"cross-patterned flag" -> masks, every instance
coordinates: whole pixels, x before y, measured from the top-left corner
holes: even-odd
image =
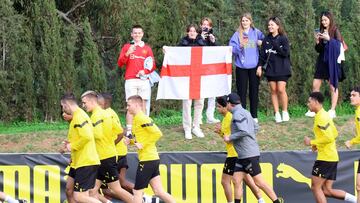
[[[158,90],[157,99],[195,99],[215,97],[229,94],[231,90],[232,60],[232,47],[228,46],[208,46],[204,47],[164,47],[165,53]]]

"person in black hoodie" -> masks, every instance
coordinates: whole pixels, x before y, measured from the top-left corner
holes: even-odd
[[[200,126],[202,119],[202,113],[204,105],[204,99],[200,99],[194,100],[194,118],[192,123],[191,113],[192,99],[186,99],[188,100],[183,100],[182,105],[183,103],[183,126],[185,134],[185,138],[188,139],[192,139],[192,132],[195,136],[200,137],[204,137],[204,135],[201,129],[200,130]],[[194,24],[189,24],[191,25],[188,25],[186,30],[187,34],[187,36],[183,37],[178,45],[179,46],[206,46],[206,43],[198,31],[199,31],[198,26]]]
[[[271,98],[275,114],[275,120],[278,124],[283,121],[289,121],[288,106],[288,97],[286,92],[286,88],[287,80],[291,77],[290,56],[290,49],[288,39],[284,30],[282,23],[278,17],[273,17],[268,20],[268,35],[264,38],[261,49],[260,54],[259,66],[264,69],[264,73],[268,81],[270,87],[271,93]],[[279,102],[282,106],[282,116],[279,112]]]

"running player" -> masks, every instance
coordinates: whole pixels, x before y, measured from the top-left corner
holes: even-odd
[[[106,183],[108,187],[112,190],[114,197],[122,200],[127,203],[133,202],[133,198],[132,195],[122,188],[118,180],[117,163],[116,165],[117,158],[117,154],[115,144],[114,142],[115,138],[112,132],[112,122],[111,115],[109,114],[99,106],[97,97],[97,93],[93,91],[88,91],[83,93],[81,97],[82,102],[87,112],[91,112],[91,121],[94,127],[94,134],[96,146],[96,149],[100,159],[100,166],[98,170],[95,187],[91,191],[91,195],[98,198],[101,198],[99,192],[102,182]]]
[[[224,165],[221,183],[223,187],[228,203],[233,203],[232,183],[233,184],[235,196],[235,199],[240,199],[239,193],[243,191],[242,184],[237,184],[238,182],[233,180],[235,179],[233,177],[235,165],[238,155],[232,143],[226,143],[227,157]],[[224,117],[222,121],[221,125],[216,125],[216,129],[215,132],[219,134],[223,139],[223,136],[231,134],[231,126],[232,114],[227,109],[227,96],[225,96],[216,98],[216,107],[219,113],[223,115]],[[247,174],[244,179],[246,184],[249,186],[253,193],[257,198],[259,203],[265,203],[265,202],[261,195],[261,191],[259,189],[255,184],[251,176]]]
[[[334,189],[332,188],[333,184],[336,179],[337,169],[337,164],[339,160],[338,153],[336,147],[336,140],[338,133],[336,128],[328,112],[324,110],[322,105],[325,97],[319,92],[312,92],[309,97],[307,105],[310,111],[315,112],[314,125],[313,130],[316,138],[312,140],[306,136],[304,138],[304,144],[312,147],[312,150],[318,152],[316,160],[312,170],[311,187],[314,196],[317,203],[327,203],[326,197],[330,197],[351,202],[356,203],[356,197],[342,190]]]
[[[267,184],[262,176],[259,161],[260,153],[258,144],[256,140],[256,134],[258,130],[258,124],[254,120],[251,115],[247,110],[243,109],[241,105],[240,98],[236,93],[232,93],[228,95],[228,102],[227,109],[232,112],[233,117],[232,119],[231,132],[231,136],[224,136],[224,141],[228,143],[232,142],[238,155],[238,158],[236,162],[233,177],[234,181],[238,183],[235,184],[241,184],[246,175],[249,174],[251,175],[255,183],[261,190],[265,192],[268,197],[275,203],[279,203],[283,202],[282,198],[278,198],[273,189]],[[235,203],[240,203],[241,199],[242,193],[239,194],[239,199],[235,199]]]
[[[100,201],[94,198],[89,195],[89,190],[95,186],[96,173],[100,163],[99,158],[97,155],[96,150],[94,137],[93,130],[90,119],[86,113],[77,105],[76,100],[73,94],[65,94],[61,99],[61,105],[64,113],[72,115],[72,119],[69,125],[68,140],[69,142],[66,143],[66,149],[71,152],[72,167],[75,169],[73,176],[74,176],[74,198],[76,202],[83,203],[100,203]]]
[[[356,86],[358,87],[353,88],[351,92],[350,98],[351,104],[352,105],[356,108],[355,113],[355,120],[356,132],[356,136],[352,139],[345,142],[346,147],[349,149],[355,144],[359,144],[360,142],[360,86]],[[360,194],[360,163],[358,169],[357,173],[356,186],[357,194]],[[360,195],[358,195],[357,200],[358,203],[360,203]]]
[[[119,179],[121,187],[128,191],[131,194],[134,187],[134,184],[130,182],[126,179],[126,172],[128,168],[127,159],[127,147],[124,142],[123,138],[124,132],[120,122],[120,120],[118,116],[115,111],[111,108],[112,100],[112,95],[108,93],[101,93],[98,98],[98,102],[100,106],[104,109],[111,115],[113,124],[113,134],[114,134],[117,153],[118,159],[117,163],[117,167],[119,175]]]
[[[145,187],[146,189],[149,183],[152,188],[153,192],[166,203],[175,203],[175,199],[171,195],[164,191],[161,181],[160,176],[159,169],[160,159],[157,151],[156,144],[158,140],[162,135],[162,133],[158,127],[154,123],[151,118],[145,115],[142,108],[143,100],[140,96],[136,95],[128,97],[127,108],[128,112],[133,116],[132,133],[135,139],[134,143],[138,150],[139,163],[138,165],[136,177],[134,191],[134,203],[142,203],[143,191]],[[129,138],[125,138],[128,144],[129,142]]]

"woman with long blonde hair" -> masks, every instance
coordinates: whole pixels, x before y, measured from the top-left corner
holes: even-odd
[[[250,13],[244,13],[240,19],[240,24],[238,29],[233,35],[230,40],[229,45],[233,47],[232,51],[234,56],[236,69],[236,84],[237,92],[241,99],[242,108],[246,108],[246,99],[248,87],[249,87],[250,112],[256,123],[258,122],[257,117],[258,98],[259,84],[261,73],[261,68],[258,68],[259,54],[259,47],[261,46],[264,35],[259,29],[255,28],[252,17]]]

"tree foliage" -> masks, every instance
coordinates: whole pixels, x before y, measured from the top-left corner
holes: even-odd
[[[256,27],[266,32],[267,27],[266,22],[269,17],[276,16],[281,17],[290,41],[293,76],[288,82],[288,89],[290,104],[303,104],[311,88],[314,66],[317,55],[314,49],[313,29],[319,27],[319,15],[321,11],[329,9],[335,14],[336,22],[349,48],[346,54],[346,69],[347,78],[340,86],[341,97],[345,99],[350,88],[358,84],[360,57],[360,37],[358,33],[360,26],[360,2],[356,0],[305,0],[300,3],[295,0],[211,0],[207,1],[189,0],[53,0],[3,0],[0,6],[0,121],[11,121],[22,120],[27,121],[40,120],[51,121],[60,119],[59,97],[65,92],[74,92],[78,97],[84,90],[110,91],[114,96],[114,106],[116,110],[125,109],[124,82],[124,68],[117,67],[117,61],[121,46],[131,40],[130,33],[132,25],[139,24],[144,27],[145,34],[144,39],[153,49],[158,69],[161,68],[163,55],[162,46],[176,45],[185,32],[186,24],[199,23],[204,16],[212,18],[214,31],[220,44],[227,45],[229,39],[239,26],[240,14],[251,11]],[[162,108],[180,109],[180,101],[154,101],[157,88],[153,88],[153,113]],[[270,105],[267,83],[263,80],[260,91],[260,106],[265,109]]]

